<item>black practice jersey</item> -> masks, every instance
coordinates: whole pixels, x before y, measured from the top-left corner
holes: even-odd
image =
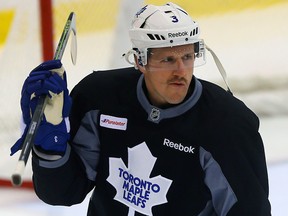
[[[82,80],[73,90],[71,94],[73,102],[70,118],[71,128],[71,139],[66,153],[62,159],[50,162],[41,160],[34,155],[33,160],[34,182],[37,195],[47,203],[61,205],[70,205],[81,202],[90,190],[94,189],[89,205],[88,216],[136,216],[145,215],[162,216],[166,215],[197,216],[266,216],[270,215],[270,205],[268,199],[268,184],[264,150],[262,140],[258,132],[259,124],[257,116],[240,101],[216,85],[193,77],[191,84],[192,91],[183,103],[163,109],[150,104],[145,92],[143,75],[132,67],[114,70],[94,72]]]

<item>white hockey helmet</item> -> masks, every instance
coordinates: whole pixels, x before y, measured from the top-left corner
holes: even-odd
[[[136,65],[129,60],[129,54],[135,54],[137,57],[140,65],[147,65],[147,52],[149,48],[153,48],[170,47],[189,44],[195,44],[195,49],[198,65],[195,60],[195,67],[205,63],[205,48],[204,41],[199,38],[200,31],[198,24],[194,21],[192,19],[184,9],[173,3],[168,3],[162,6],[147,5],[139,10],[136,14],[132,22],[132,26],[129,32],[129,34],[133,49],[128,52],[125,56],[127,61],[131,64]]]

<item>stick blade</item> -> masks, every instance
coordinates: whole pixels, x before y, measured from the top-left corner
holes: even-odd
[[[77,36],[76,25],[76,14],[73,12],[71,12],[72,19],[71,20],[71,27],[72,35],[71,44],[71,48],[70,50],[72,62],[75,66],[76,63],[77,57],[77,39],[76,34]]]
[[[75,36],[73,32],[71,43],[71,49],[70,53],[71,51],[71,56],[72,62],[75,66],[76,63],[77,57],[77,43],[76,34]]]

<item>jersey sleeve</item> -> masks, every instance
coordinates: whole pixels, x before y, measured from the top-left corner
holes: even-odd
[[[265,155],[263,142],[261,136],[258,131],[259,127],[259,122],[258,118],[253,112],[245,108],[242,110],[234,110],[225,116],[219,126],[224,128],[215,131],[215,140],[218,144],[214,146],[208,146],[204,149],[210,153],[213,160],[217,165],[223,176],[227,182],[227,190],[223,190],[223,194],[212,193],[212,201],[214,194],[215,207],[217,207],[218,202],[224,195],[227,199],[221,203],[223,207],[222,210],[230,203],[231,208],[227,209],[227,214],[223,215],[234,216],[248,215],[259,216],[271,216],[271,207],[268,198],[268,178]],[[217,186],[214,178],[207,181],[211,183],[210,191],[214,191]],[[231,202],[232,198],[236,201],[232,206]],[[228,192],[229,197],[226,196]]]
[[[71,137],[69,141],[67,150],[64,156],[60,159],[56,161],[46,161],[41,159],[34,154],[32,166],[33,168],[33,180],[36,193],[40,199],[49,204],[58,205],[72,205],[82,202],[86,196],[93,188],[95,184],[97,162],[100,152],[100,144],[98,136],[96,121],[97,121],[97,112],[91,108],[91,104],[87,97],[90,95],[85,94],[86,88],[82,88],[88,78],[83,80],[73,90],[71,94],[72,100],[73,101],[70,116],[69,116],[71,128],[70,133]]]
[[[268,198],[269,193],[268,178],[264,146],[261,136],[258,131],[259,125],[258,118],[252,114],[249,117],[239,120],[240,129],[231,134],[230,140],[235,138],[236,136],[235,145],[233,149],[236,153],[233,161],[231,157],[232,164],[223,168],[232,187],[236,194],[238,201],[235,206],[231,210],[228,215],[255,215],[271,216],[271,207]],[[225,163],[221,160],[221,164]],[[229,164],[229,161],[224,162]]]
[[[69,146],[67,149],[66,155],[62,158],[56,161],[49,161],[39,160],[35,154],[32,159],[33,179],[34,188],[35,192],[39,198],[43,201],[48,204],[55,205],[60,205],[69,206],[80,203],[85,199],[86,195],[90,192],[94,185],[92,181],[88,180],[84,171],[83,166],[79,158],[76,153],[72,151]]]
[[[259,130],[259,119],[256,114],[252,111],[240,100],[220,89],[208,83],[204,83],[202,99],[203,106],[201,107],[203,115],[202,118],[204,123],[201,130],[202,138],[203,144],[200,149],[200,162],[205,173],[205,183],[210,190],[214,208],[218,215],[239,216],[243,215],[252,216],[271,216],[271,206],[268,197],[269,193],[267,167],[263,142]]]

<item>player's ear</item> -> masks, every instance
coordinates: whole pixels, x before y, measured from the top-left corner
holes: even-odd
[[[139,62],[139,60],[137,56],[135,54],[134,56],[134,60],[137,67],[142,73],[145,73],[146,71],[145,65],[144,67],[143,64]]]

